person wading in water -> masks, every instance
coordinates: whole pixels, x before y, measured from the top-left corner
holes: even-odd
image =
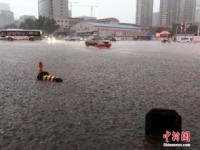
[[[42,81],[51,81],[58,82],[62,82],[64,81],[60,78],[55,77],[57,76],[52,75],[51,76],[48,72],[44,71],[44,66],[42,62],[39,62],[39,73],[37,77],[37,80]]]

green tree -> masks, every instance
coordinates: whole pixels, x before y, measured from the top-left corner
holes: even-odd
[[[38,29],[40,29],[44,30],[43,25],[46,19],[46,17],[40,16],[38,20],[37,18],[36,25]]]
[[[40,16],[38,19],[34,20],[30,19],[26,19],[25,21],[20,24],[20,28],[27,29],[38,29],[42,30],[47,33],[50,34],[52,34],[58,27],[58,25],[57,25],[55,20],[50,18]]]
[[[36,29],[37,28],[36,25],[36,21],[31,19],[26,19],[25,21],[20,24],[20,28],[27,29]]]
[[[47,32],[47,33],[51,33],[50,34],[54,32],[58,27],[54,19],[46,18],[43,23],[43,30]]]

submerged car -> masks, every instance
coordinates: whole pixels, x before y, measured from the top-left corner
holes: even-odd
[[[112,44],[111,43],[110,41],[106,40],[103,39],[103,38],[97,37],[99,38],[93,38],[85,41],[86,46],[88,47],[88,46],[103,47],[110,48]]]

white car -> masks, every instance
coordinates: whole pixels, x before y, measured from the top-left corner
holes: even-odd
[[[81,41],[83,39],[80,37],[65,37],[64,40],[69,41]]]
[[[177,39],[177,42],[184,43],[188,43],[192,41],[193,40],[189,37],[181,37]]]

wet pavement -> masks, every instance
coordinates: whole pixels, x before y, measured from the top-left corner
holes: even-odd
[[[143,150],[151,150],[162,149],[160,144],[153,143],[148,143],[145,139],[145,114],[153,108],[164,108],[175,109],[182,117],[183,130],[191,132],[191,148],[185,148],[197,150],[200,149],[200,117],[199,113],[200,107],[200,44],[181,44],[177,43],[165,44],[158,42],[117,42],[109,49],[97,49],[92,47],[86,48],[83,42],[62,42],[48,43],[44,41],[30,42],[0,42],[0,150]],[[44,63],[47,71],[58,76],[63,78],[64,83],[40,82],[36,80],[39,60]]]

